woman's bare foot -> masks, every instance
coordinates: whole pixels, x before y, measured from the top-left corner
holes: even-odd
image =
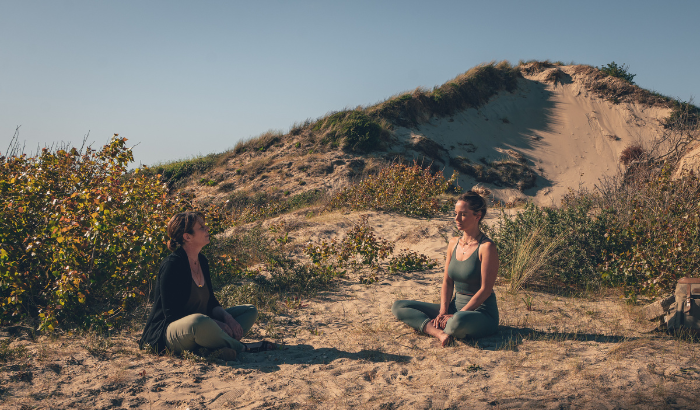
[[[442,347],[448,346],[451,342],[453,340],[451,336],[445,333],[440,329],[436,328],[433,324],[429,322],[424,328],[424,332],[436,338],[440,341]]]

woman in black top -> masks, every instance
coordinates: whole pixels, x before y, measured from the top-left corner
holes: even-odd
[[[275,345],[268,342],[260,342],[255,345],[245,345],[239,341],[251,328],[257,317],[257,309],[252,305],[245,305],[224,309],[217,300],[213,292],[210,276],[208,261],[199,251],[210,242],[204,215],[198,212],[183,212],[172,217],[168,224],[167,232],[170,239],[168,246],[172,253],[162,261],[157,278],[152,309],[139,343],[140,348],[149,346],[160,354],[167,349],[176,353],[201,347],[218,351],[219,357],[225,360],[233,360],[240,352],[274,349]]]

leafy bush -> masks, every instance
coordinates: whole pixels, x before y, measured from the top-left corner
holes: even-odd
[[[619,66],[613,61],[600,69],[602,73],[615,77],[623,79],[631,84],[635,84],[633,78],[637,75],[629,73],[628,69],[629,67],[624,64]]]
[[[373,229],[368,223],[368,216],[363,214],[359,222],[355,223],[345,234],[342,240],[338,241],[332,240],[328,242],[323,240],[319,243],[309,243],[305,249],[305,253],[310,258],[312,263],[322,269],[331,272],[337,272],[342,275],[346,273],[348,268],[360,273],[360,281],[364,283],[371,283],[377,281],[377,272],[382,270],[381,263],[389,258],[388,266],[390,272],[409,272],[430,269],[435,266],[436,262],[425,255],[412,251],[404,250],[397,256],[388,258],[393,254],[394,246],[390,241],[375,236]]]
[[[407,272],[422,271],[431,269],[437,265],[437,261],[428,257],[427,255],[416,253],[418,252],[407,250],[403,250],[400,254],[390,259],[389,264],[389,272]]]
[[[127,174],[126,166],[133,158],[131,150],[125,146],[126,139],[115,137],[98,152],[88,147],[83,154],[76,149],[51,151],[45,148],[35,158],[24,155],[0,158],[0,317],[4,322],[39,318],[41,330],[51,330],[60,322],[83,326],[112,324],[118,322],[133,303],[145,297],[165,249],[167,221],[180,205],[179,198],[169,198],[159,175],[151,175],[138,170]]]
[[[432,175],[429,168],[423,168],[414,161],[412,166],[396,163],[381,169],[377,174],[367,176],[359,183],[343,189],[333,197],[328,205],[328,209],[341,208],[349,208],[353,210],[371,209],[399,213],[411,216],[429,216],[447,211],[452,204],[443,204],[438,200],[438,196],[448,191],[450,186],[458,179],[456,171],[449,180],[446,180],[440,171]]]
[[[347,231],[345,237],[339,242],[333,240],[329,242],[323,241],[319,244],[309,243],[304,251],[313,263],[320,266],[331,266],[339,269],[349,266],[358,267],[364,265],[373,269],[379,269],[379,261],[388,257],[393,251],[393,244],[374,235],[373,229],[368,223],[368,215],[363,215],[360,221]]]
[[[608,245],[604,236],[606,229],[610,224],[610,211],[596,209],[593,195],[583,193],[566,197],[560,208],[542,208],[528,202],[522,212],[514,216],[503,213],[494,229],[488,229],[490,235],[497,245],[501,262],[501,272],[507,276],[509,272],[518,271],[518,256],[527,240],[534,232],[538,232],[539,243],[560,243],[558,247],[549,251],[548,263],[541,265],[539,276],[552,285],[563,285],[576,288],[589,286],[598,287],[601,283],[598,265],[603,261],[603,252]],[[532,252],[545,252],[545,248],[540,249],[534,248]]]
[[[677,280],[686,276],[697,277],[700,258],[700,183],[697,176],[690,174],[678,180],[671,180],[670,173],[667,169],[658,178],[652,178],[644,185],[633,191],[630,198],[623,198],[627,204],[615,215],[617,223],[611,225],[606,234],[609,248],[605,253],[605,261],[603,278],[611,285],[624,287],[628,296],[633,299],[638,295],[653,295],[672,291]]]

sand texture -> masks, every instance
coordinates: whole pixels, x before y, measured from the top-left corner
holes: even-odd
[[[700,381],[700,347],[681,338],[648,331],[654,327],[641,318],[641,308],[625,305],[618,296],[587,293],[576,297],[531,291],[508,293],[501,284],[496,289],[501,318],[498,334],[479,340],[457,341],[454,347],[441,348],[435,339],[421,335],[394,319],[389,308],[397,298],[438,302],[443,267],[429,271],[387,276],[370,286],[344,279],[334,288],[252,330],[251,340],[263,337],[281,342],[282,349],[268,353],[244,354],[236,362],[210,362],[194,357],[158,357],[138,351],[139,328],[107,338],[69,335],[31,340],[21,328],[4,329],[2,340],[12,336],[11,347],[24,346],[27,354],[0,364],[0,407],[11,409],[111,409],[130,408],[153,409],[335,409],[356,408],[379,409],[495,409],[528,408],[559,409],[696,408]],[[420,219],[370,212],[369,222],[381,237],[397,241],[397,249],[410,248],[442,260],[452,225],[449,218]],[[359,214],[334,213],[308,219],[292,234],[295,242],[333,237],[359,219]],[[525,301],[532,297],[532,310],[527,311]]]

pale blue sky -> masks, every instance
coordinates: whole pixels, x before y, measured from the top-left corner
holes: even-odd
[[[230,149],[236,142],[272,129],[287,131],[294,122],[321,116],[330,111],[375,103],[404,90],[439,85],[480,63],[496,60],[547,59],[601,66],[612,61],[628,64],[638,85],[679,99],[700,98],[700,1],[334,1],[124,1],[0,0],[0,152],[4,152],[17,124],[28,151],[63,140],[79,145],[87,132],[97,148],[117,132],[135,145],[136,165],[175,160]]]

